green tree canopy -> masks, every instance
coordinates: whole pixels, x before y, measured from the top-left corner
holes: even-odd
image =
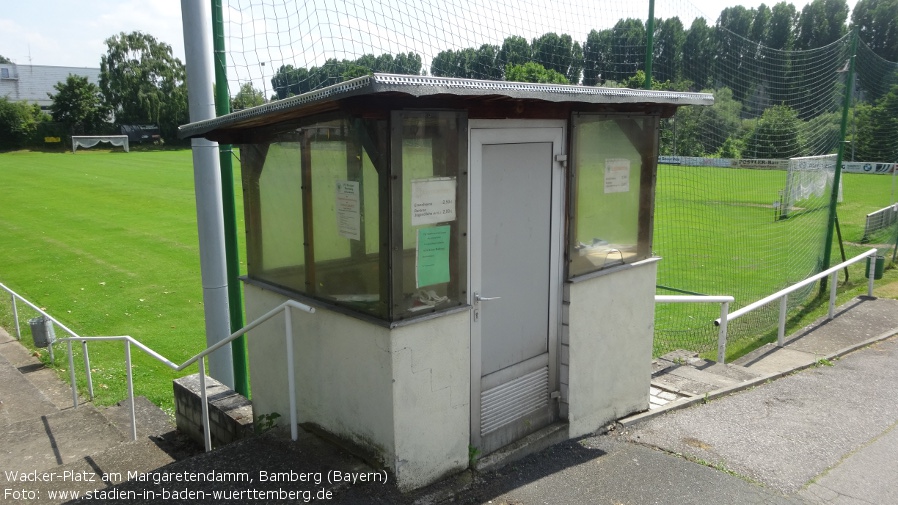
[[[39,123],[46,119],[46,114],[42,113],[38,105],[25,102],[10,101],[7,97],[0,97],[0,149],[6,150],[22,148],[29,144],[33,139]]]
[[[851,26],[858,30],[859,38],[865,43],[878,55],[886,60],[893,62],[898,61],[898,0],[859,0],[852,11],[851,16]]]
[[[898,85],[894,85],[886,95],[876,101],[874,105],[862,104],[857,107],[856,114],[857,129],[854,140],[856,149],[855,153],[856,159],[870,161],[895,162],[898,158],[898,139],[895,134],[898,130]]]
[[[746,140],[745,155],[754,158],[786,159],[804,154],[803,143],[801,136],[802,128],[802,123],[796,111],[787,105],[776,105],[765,110],[755,127]]]
[[[563,84],[568,84],[570,83],[564,75],[552,69],[547,69],[542,65],[533,61],[520,65],[510,65],[505,69],[506,81],[521,82],[540,83]]]
[[[303,94],[316,89],[366,75],[374,72],[416,75],[420,74],[422,66],[421,56],[415,53],[409,52],[395,55],[382,53],[379,57],[372,54],[366,54],[354,60],[338,60],[334,58],[328,59],[323,65],[309,68],[297,68],[292,65],[282,65],[275,73],[271,81],[277,99],[282,99],[290,96]]]
[[[99,133],[102,127],[108,120],[111,110],[105,102],[98,86],[88,81],[87,77],[70,74],[64,82],[57,83],[54,87],[56,94],[47,93],[53,102],[50,108],[53,120],[64,124],[66,131],[73,135]]]
[[[0,55],[0,64],[8,64],[13,63],[9,59],[2,55]]]
[[[171,45],[156,40],[153,36],[140,32],[122,33],[106,39],[107,53],[101,57],[99,83],[103,96],[115,115],[115,121],[119,124],[155,123],[159,125],[163,137],[167,140],[175,140],[177,132],[177,127],[189,121],[187,101],[186,74],[184,64],[173,55]]]
[[[231,102],[231,110],[237,110],[249,108],[264,104],[266,101],[263,92],[254,88],[251,82],[248,82],[241,85],[240,89]]]

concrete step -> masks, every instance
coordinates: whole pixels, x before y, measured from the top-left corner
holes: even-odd
[[[95,408],[88,404],[75,409],[64,410],[55,413],[21,421],[6,426],[0,434],[0,468],[20,473],[46,470],[78,460],[127,441],[126,437]],[[0,475],[0,483],[5,479],[5,475]]]
[[[67,382],[60,379],[56,370],[46,367],[32,352],[0,327],[0,355],[40,391],[45,399],[50,401],[59,409],[72,408],[71,390]],[[65,346],[57,345],[56,350],[56,357],[57,363],[66,360]]]
[[[59,411],[56,405],[52,402],[20,372],[18,368],[8,361],[6,357],[0,354],[0,427],[12,425],[22,421],[52,414]]]
[[[713,391],[747,382],[761,376],[763,372],[753,371],[737,364],[722,364],[700,358],[697,352],[683,350],[675,350],[653,360],[652,386],[680,397],[700,396]],[[672,399],[656,395],[660,405],[668,403]]]
[[[144,397],[139,396],[135,398],[135,413],[137,421],[137,441],[150,441],[157,447],[166,453],[175,460],[181,460],[203,452],[203,446],[190,439],[188,435],[180,432],[176,428],[170,416]],[[131,425],[130,400],[124,400],[115,405],[100,410],[105,417],[130,439],[132,431]]]
[[[568,440],[568,424],[563,422],[557,422],[536,432],[478,460],[475,465],[475,469],[481,472],[493,471],[513,462],[517,461],[531,454],[537,453],[551,446]]]
[[[173,462],[175,460],[150,440],[139,440],[135,442],[126,442],[97,453],[83,457],[66,464],[41,472],[42,480],[35,482],[5,484],[14,489],[16,485],[29,491],[28,495],[24,494],[15,503],[57,504],[65,503],[79,496],[83,497],[90,492],[96,494],[97,490],[104,491],[135,476],[153,471]],[[0,480],[5,479],[6,475],[0,476]]]

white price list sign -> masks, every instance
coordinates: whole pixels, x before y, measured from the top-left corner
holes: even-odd
[[[411,225],[416,226],[454,221],[456,217],[456,180],[452,176],[442,178],[416,179],[411,181]]]

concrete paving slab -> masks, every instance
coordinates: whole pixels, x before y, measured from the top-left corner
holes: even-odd
[[[755,379],[763,374],[738,365],[718,363],[714,363],[708,366],[701,368],[701,371],[731,379],[737,382],[746,382]]]
[[[811,353],[797,350],[787,347],[780,348],[772,344],[768,344],[752,353],[747,361],[740,361],[740,364],[751,371],[762,374],[768,374],[779,373],[805,367],[816,362],[825,356],[824,354]]]
[[[806,327],[786,339],[786,345],[791,349],[824,355],[831,354],[852,344],[872,338],[882,333],[884,329],[898,328],[898,300],[882,298],[859,297],[838,308],[833,319],[820,321]]]
[[[686,395],[699,396],[712,391],[718,389],[718,385],[706,382],[702,382],[671,373],[672,369],[653,377],[651,383],[660,388],[682,393]]]
[[[668,374],[703,383],[713,385],[716,389],[730,386],[742,381],[733,379],[720,375],[699,370],[690,366],[682,366],[672,371]]]
[[[29,419],[51,414],[58,411],[57,407],[51,402],[8,361],[4,356],[0,355],[0,428]]]
[[[47,367],[27,348],[2,328],[0,328],[0,355],[7,359],[20,373],[40,390],[45,398],[52,402],[59,409],[72,408],[72,400],[71,389],[68,384],[60,379],[55,370]],[[57,360],[66,360],[63,349],[58,349]]]
[[[894,400],[894,387],[898,382],[898,342],[893,338],[860,350],[834,361],[834,365],[810,368],[764,385],[703,404],[650,419],[627,428],[626,439],[719,466],[787,493],[795,493],[816,477],[893,426],[898,418],[898,404]],[[880,484],[894,486],[894,479]]]
[[[798,495],[813,503],[844,505],[857,503],[864,504],[893,504],[898,503],[898,466],[898,430],[895,423],[883,434],[848,456],[813,482]],[[883,483],[892,483],[892,485],[883,485]]]
[[[28,483],[23,487],[34,493],[31,500],[26,496],[15,502],[22,504],[52,505],[67,502],[75,497],[75,493],[82,495],[97,490],[104,490],[126,481],[129,477],[129,473],[140,474],[153,471],[173,462],[173,458],[148,439],[134,442],[127,442],[94,454],[86,456],[50,470],[57,478],[53,481],[42,480]],[[126,499],[117,503],[127,503]]]
[[[78,408],[59,412],[9,425],[0,434],[0,468],[18,473],[44,470],[82,458],[124,442],[126,438],[90,404]],[[0,475],[0,485],[5,481],[5,475]]]

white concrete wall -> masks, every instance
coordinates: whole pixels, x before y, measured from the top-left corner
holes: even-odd
[[[567,360],[567,366],[562,366],[562,383],[567,379],[567,409],[570,438],[587,434],[614,420],[648,408],[654,319],[654,298],[657,266],[655,261],[569,285],[569,302],[566,340],[568,348],[562,354]]]
[[[394,329],[392,333],[394,383],[393,389],[396,448],[394,470],[401,489],[411,489],[425,485],[468,467],[468,447],[470,440],[470,312],[462,312]]]
[[[394,460],[394,430],[392,386],[392,355],[389,330],[331,311],[321,309],[312,314],[294,311],[293,318],[298,418],[300,422],[310,422],[382,455],[387,464]],[[285,357],[284,319],[281,315],[254,331],[248,340],[251,385],[255,415],[279,412],[282,424],[289,419]],[[245,289],[247,321],[251,321],[288,299],[281,295],[246,284]]]
[[[467,467],[470,436],[470,312],[457,313],[390,330],[320,308],[315,314],[294,313],[297,403],[300,422],[312,422],[331,432],[363,446],[381,456],[386,467],[394,472],[400,489],[412,489],[426,485]],[[254,415],[279,412],[282,424],[289,419],[285,357],[284,320],[280,315],[254,331],[248,340]],[[245,288],[247,321],[251,321],[286,300],[284,296],[246,284]]]

